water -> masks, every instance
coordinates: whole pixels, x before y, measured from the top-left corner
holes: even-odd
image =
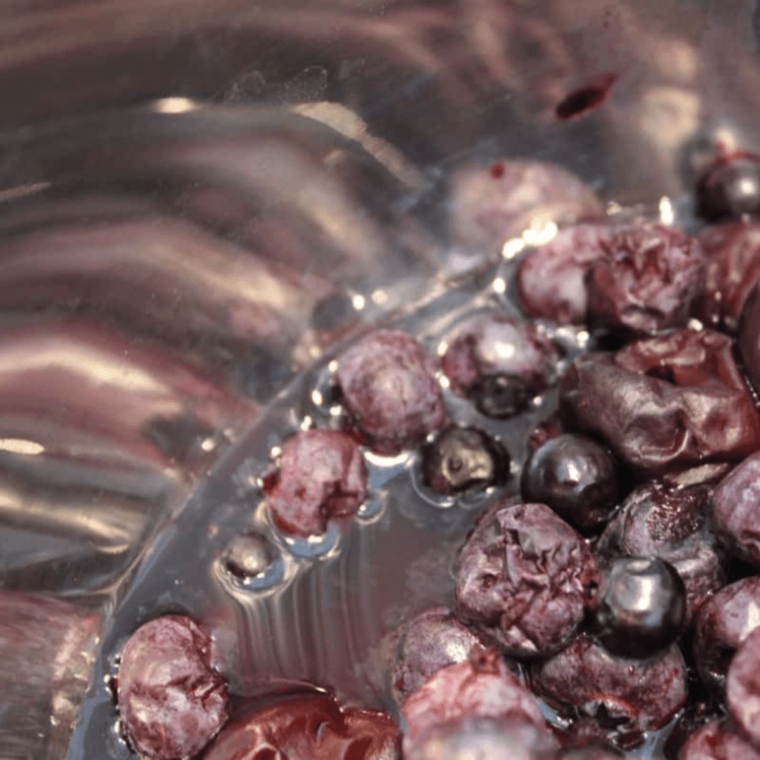
[[[490,420],[445,389],[451,421],[483,427],[504,441],[514,466],[507,488],[473,497],[443,500],[422,487],[414,453],[391,460],[369,455],[370,496],[358,516],[315,541],[288,539],[272,527],[260,486],[277,446],[300,428],[341,426],[342,413],[330,390],[335,355],[369,325],[395,326],[417,336],[432,356],[441,355],[445,333],[466,317],[492,309],[518,316],[512,301],[514,258],[495,262],[448,245],[440,221],[447,212],[441,172],[412,166],[378,142],[363,144],[288,108],[197,106],[180,115],[149,107],[40,131],[26,148],[45,165],[25,164],[3,198],[0,289],[0,378],[0,517],[4,524],[0,582],[5,590],[57,595],[95,617],[87,642],[98,657],[78,664],[77,684],[93,672],[68,751],[69,760],[133,757],[120,736],[112,689],[119,651],[135,627],[161,613],[186,611],[213,633],[217,663],[237,700],[308,681],[364,706],[386,707],[379,652],[383,636],[417,611],[451,602],[455,554],[478,511],[498,496],[515,493],[529,432],[555,409],[551,390],[526,413],[508,423]],[[539,325],[571,357],[590,345],[584,331]],[[51,738],[44,729],[46,757],[64,756],[67,732]],[[58,685],[43,679],[33,699],[56,701]],[[616,208],[617,214],[658,216],[662,202],[642,209]],[[667,212],[689,225],[688,204],[675,202]],[[231,552],[252,574],[229,570]],[[25,739],[41,732],[32,723]]]

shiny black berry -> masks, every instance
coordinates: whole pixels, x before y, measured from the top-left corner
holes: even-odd
[[[597,618],[599,628],[598,639],[609,652],[625,657],[640,658],[647,657],[668,646],[679,636],[685,622],[686,604],[684,584],[674,567],[658,557],[624,557],[613,561],[601,585]]]
[[[548,504],[562,517],[577,527],[588,530],[605,524],[618,500],[618,480],[615,460],[606,448],[589,438],[579,435],[565,434],[551,438],[533,452],[523,471],[521,483],[521,493],[524,501]]]
[[[699,216],[711,222],[721,222],[751,217],[756,219],[760,214],[760,158],[750,155],[738,155],[734,157],[719,160],[706,171],[697,185],[697,212]]]
[[[501,444],[479,429],[450,426],[443,431],[430,443],[425,445],[422,450],[422,472],[425,485],[440,494],[451,495],[469,491],[483,490],[492,485],[502,484],[508,479],[510,459],[506,451]]]

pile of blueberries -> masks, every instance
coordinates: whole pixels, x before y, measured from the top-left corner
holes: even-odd
[[[760,758],[760,298],[760,225],[751,221],[746,199],[731,195],[736,167],[720,166],[700,184],[700,209],[714,224],[695,237],[668,226],[643,222],[621,225],[583,221],[561,229],[553,240],[522,255],[515,282],[524,321],[493,311],[464,319],[452,329],[436,362],[413,337],[391,328],[369,332],[340,355],[334,380],[348,422],[344,430],[311,429],[286,440],[264,492],[274,525],[287,534],[307,537],[324,533],[330,520],[350,520],[368,495],[364,449],[387,457],[417,448],[426,487],[446,496],[500,488],[510,479],[510,458],[502,442],[483,430],[450,424],[441,382],[489,418],[508,419],[524,413],[546,389],[557,387],[559,406],[529,437],[530,454],[520,476],[520,496],[497,499],[481,513],[458,553],[453,607],[427,610],[389,635],[386,649],[389,714],[342,705],[323,689],[274,695],[232,718],[225,679],[213,668],[211,639],[193,620],[180,614],[156,618],[137,630],[121,652],[117,696],[124,733],[133,749],[154,760],[201,756],[207,760],[343,759],[349,760],[451,760],[469,758],[536,760],[606,760],[639,749],[653,732],[669,727],[665,755],[682,760]],[[541,324],[584,325],[594,348],[568,363]]]

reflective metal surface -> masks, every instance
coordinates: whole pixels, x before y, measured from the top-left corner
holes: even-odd
[[[519,157],[556,162],[589,183],[611,212],[643,203],[688,224],[692,215],[687,194],[697,171],[718,152],[760,149],[760,71],[753,2],[742,0],[630,0],[435,0],[412,2],[165,0],[158,2],[11,0],[0,5],[0,427],[0,755],[13,759],[65,757],[99,642],[159,529],[180,514],[192,489],[278,392],[349,330],[439,289],[447,278],[499,256],[505,230],[492,237],[469,234],[484,197],[499,205],[487,188],[493,161]],[[509,234],[518,236],[535,221],[528,213]],[[542,212],[561,223],[559,206]]]

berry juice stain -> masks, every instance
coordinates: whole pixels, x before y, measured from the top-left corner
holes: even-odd
[[[606,100],[612,87],[617,80],[617,75],[609,74],[596,83],[589,84],[575,90],[566,96],[556,107],[555,112],[558,119],[565,121],[575,119],[596,109]]]

